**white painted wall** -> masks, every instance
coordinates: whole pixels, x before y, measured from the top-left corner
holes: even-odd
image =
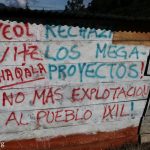
[[[139,124],[145,106],[149,91],[150,85],[149,78],[143,76],[149,51],[149,47],[138,45],[112,45],[113,35],[111,31],[99,30],[65,26],[47,26],[32,24],[33,25],[7,21],[0,21],[0,95],[1,99],[0,104],[0,141],[7,141],[19,139],[25,139],[46,137],[50,138],[62,135],[67,135],[81,133],[89,134],[90,133],[114,131],[132,126],[137,127]]]

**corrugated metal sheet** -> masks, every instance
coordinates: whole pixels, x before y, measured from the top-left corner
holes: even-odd
[[[0,10],[0,18],[3,20],[7,20],[21,22],[27,22],[39,24],[46,24],[53,25],[51,24],[59,25],[63,25],[76,26],[83,27],[98,28],[115,31],[129,31],[146,32],[150,31],[150,18],[140,18],[120,16],[105,15],[101,14],[83,13],[73,13],[61,12],[47,11],[29,10],[23,9],[5,8]]]

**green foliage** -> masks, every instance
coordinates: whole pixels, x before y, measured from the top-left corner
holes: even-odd
[[[67,3],[67,5],[65,7],[65,11],[75,12],[84,10],[84,7],[83,0],[68,0]]]
[[[94,0],[89,4],[88,9],[93,12],[106,12],[110,10],[112,6],[113,2],[113,0]]]
[[[88,9],[91,11],[95,12],[99,12],[108,13],[115,9],[126,6],[129,6],[132,2],[134,0],[91,0],[93,1],[89,4]]]
[[[89,4],[88,9],[91,12],[102,13],[114,15],[132,16],[135,17],[150,17],[150,0],[91,0],[93,1]]]

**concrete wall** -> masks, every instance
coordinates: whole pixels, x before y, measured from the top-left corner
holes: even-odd
[[[146,43],[132,43],[132,41],[136,42],[136,38],[126,43],[126,34],[132,37],[129,33],[114,33],[110,31],[66,26],[56,26],[16,23],[18,22],[0,21],[0,63],[1,67],[0,72],[0,93],[1,97],[0,134],[0,141],[5,141],[5,148],[18,149],[38,149],[42,148],[61,149],[90,148],[105,148],[131,142],[137,142],[138,138],[138,130],[141,118],[146,105],[149,92],[150,84],[149,78],[144,74],[149,53],[149,47]]]

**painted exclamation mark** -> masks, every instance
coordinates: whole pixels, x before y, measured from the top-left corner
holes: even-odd
[[[142,60],[141,65],[141,78],[142,80],[143,76],[144,72],[143,74],[144,68],[144,62]]]
[[[131,105],[131,111],[135,110],[134,109],[134,102],[132,100]]]
[[[135,118],[134,109],[134,102],[132,100],[131,105],[131,118],[134,119]]]

